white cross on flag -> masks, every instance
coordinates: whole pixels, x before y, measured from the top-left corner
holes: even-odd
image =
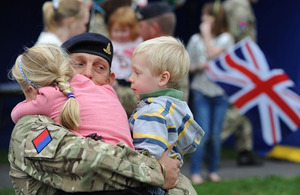
[[[254,131],[261,137],[260,139],[268,146],[272,146],[281,142],[284,136],[296,131],[300,128],[300,96],[294,90],[294,84],[285,73],[282,69],[271,69],[261,49],[249,38],[245,38],[234,46],[223,53],[215,59],[208,62],[207,67],[207,71],[210,78],[222,86],[225,90],[229,97],[229,101],[235,105],[244,114],[249,118],[252,123]]]

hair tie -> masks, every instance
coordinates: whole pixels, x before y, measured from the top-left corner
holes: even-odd
[[[216,18],[217,16],[217,15],[220,9],[220,3],[221,5],[220,0],[215,0],[213,7],[213,13]]]
[[[31,85],[37,89],[39,89],[39,87],[38,87],[29,80],[25,75],[22,69],[22,60],[23,54],[20,59],[20,61],[19,65],[20,71],[25,80],[27,81],[29,85]]]
[[[57,11],[57,10],[59,6],[59,0],[52,0],[53,6],[55,11]]]
[[[68,99],[71,98],[75,98],[74,94],[71,92],[67,94]]]

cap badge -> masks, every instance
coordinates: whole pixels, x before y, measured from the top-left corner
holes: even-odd
[[[107,48],[103,48],[103,51],[110,55],[111,55],[110,43],[108,43]]]

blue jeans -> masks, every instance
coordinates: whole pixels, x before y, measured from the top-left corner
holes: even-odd
[[[206,160],[209,173],[217,172],[219,162],[221,145],[221,138],[220,138],[225,114],[228,107],[228,101],[226,96],[209,97],[204,95],[198,91],[192,90],[193,96],[193,110],[194,118],[203,129],[206,132],[195,152],[192,153],[191,159],[190,170],[191,174],[200,174],[200,173],[204,159]]]

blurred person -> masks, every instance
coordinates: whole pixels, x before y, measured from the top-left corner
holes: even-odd
[[[136,15],[139,21],[139,33],[141,37],[142,37],[144,41],[154,38],[162,36],[174,36],[174,33],[176,25],[176,16],[171,7],[168,3],[164,2],[150,2],[144,7],[142,7],[137,10]],[[183,92],[183,96],[182,101],[188,101],[189,91],[189,85],[188,74],[175,88]]]
[[[182,101],[182,92],[173,88],[188,74],[190,63],[189,56],[182,42],[170,36],[161,36],[156,38],[150,39],[138,45],[134,51],[132,61],[132,66],[133,72],[129,79],[132,89],[139,100],[138,107],[129,119],[130,129],[132,133],[134,146],[136,150],[140,150],[147,149],[158,160],[164,151],[174,144],[172,151],[169,154],[171,158],[176,158],[181,160],[181,165],[183,165],[183,156],[188,153],[192,153],[198,146],[204,134],[202,129],[193,118],[193,115],[186,102]],[[159,194],[166,194],[161,188],[148,188],[148,192],[161,192]],[[186,192],[182,191],[182,194],[196,194],[190,183],[185,183],[185,186],[189,184],[192,191]],[[175,194],[171,188],[167,194]],[[181,183],[176,188],[180,188]]]
[[[176,17],[170,5],[164,2],[155,2],[151,3],[150,1],[145,7],[141,7],[137,12],[137,17],[139,21],[139,33],[141,37],[142,37],[144,41],[161,36],[173,36],[176,24]]]
[[[137,101],[133,91],[131,90],[130,85],[129,78],[132,72],[131,63],[131,59],[133,51],[138,44],[142,42],[142,38],[139,36],[138,29],[138,22],[136,18],[134,10],[128,6],[124,6],[119,8],[113,12],[109,19],[108,28],[110,38],[114,47],[114,57],[112,61],[112,65],[111,69],[115,76],[116,82],[114,87],[121,103],[127,114],[128,118],[129,118],[136,107]]]
[[[89,25],[89,32],[92,32],[101,34],[107,37],[109,37],[108,26],[110,16],[114,11],[120,7],[127,6],[131,6],[132,4],[132,0],[93,0],[93,5],[91,11],[91,15]]]
[[[190,166],[191,179],[194,184],[200,184],[204,181],[201,175],[202,164],[206,162],[209,174],[208,175],[208,179],[214,182],[217,182],[221,180],[220,176],[217,174],[219,163],[221,144],[221,134],[224,117],[227,109],[228,103],[227,97],[223,89],[215,83],[209,79],[205,69],[205,65],[207,61],[216,57],[221,53],[234,44],[233,38],[228,31],[226,15],[223,6],[217,2],[215,3],[209,3],[205,4],[202,10],[201,23],[199,27],[200,33],[193,34],[186,46],[191,58],[191,65],[190,72],[193,73],[193,78],[191,82],[191,88],[193,96],[193,111],[195,119],[203,129],[205,131],[205,135],[202,140],[196,151],[192,154]]]
[[[43,13],[44,29],[39,36],[35,44],[48,43],[52,43],[60,46],[64,42],[75,35],[83,33],[87,31],[87,25],[89,21],[89,5],[90,5],[89,1],[83,0],[56,0],[54,1],[46,1],[43,5]]]
[[[236,148],[238,153],[237,158],[237,164],[241,166],[254,165],[261,165],[262,161],[253,153],[253,138],[252,125],[250,121],[246,116],[242,115],[238,109],[233,105],[231,104],[227,110],[224,123],[221,137],[223,141],[227,139],[230,135],[234,134]],[[223,2],[223,5],[227,15],[227,19],[229,26],[229,30],[234,37],[236,43],[247,37],[249,37],[254,41],[256,41],[256,19],[251,6],[251,3],[257,2],[259,0],[227,0]]]
[[[229,29],[235,40],[235,42],[238,42],[248,36],[249,36],[255,43],[257,38],[256,37],[257,33],[256,26],[256,20],[251,4],[256,2],[259,0],[226,0],[222,3],[226,12],[228,21]]]

